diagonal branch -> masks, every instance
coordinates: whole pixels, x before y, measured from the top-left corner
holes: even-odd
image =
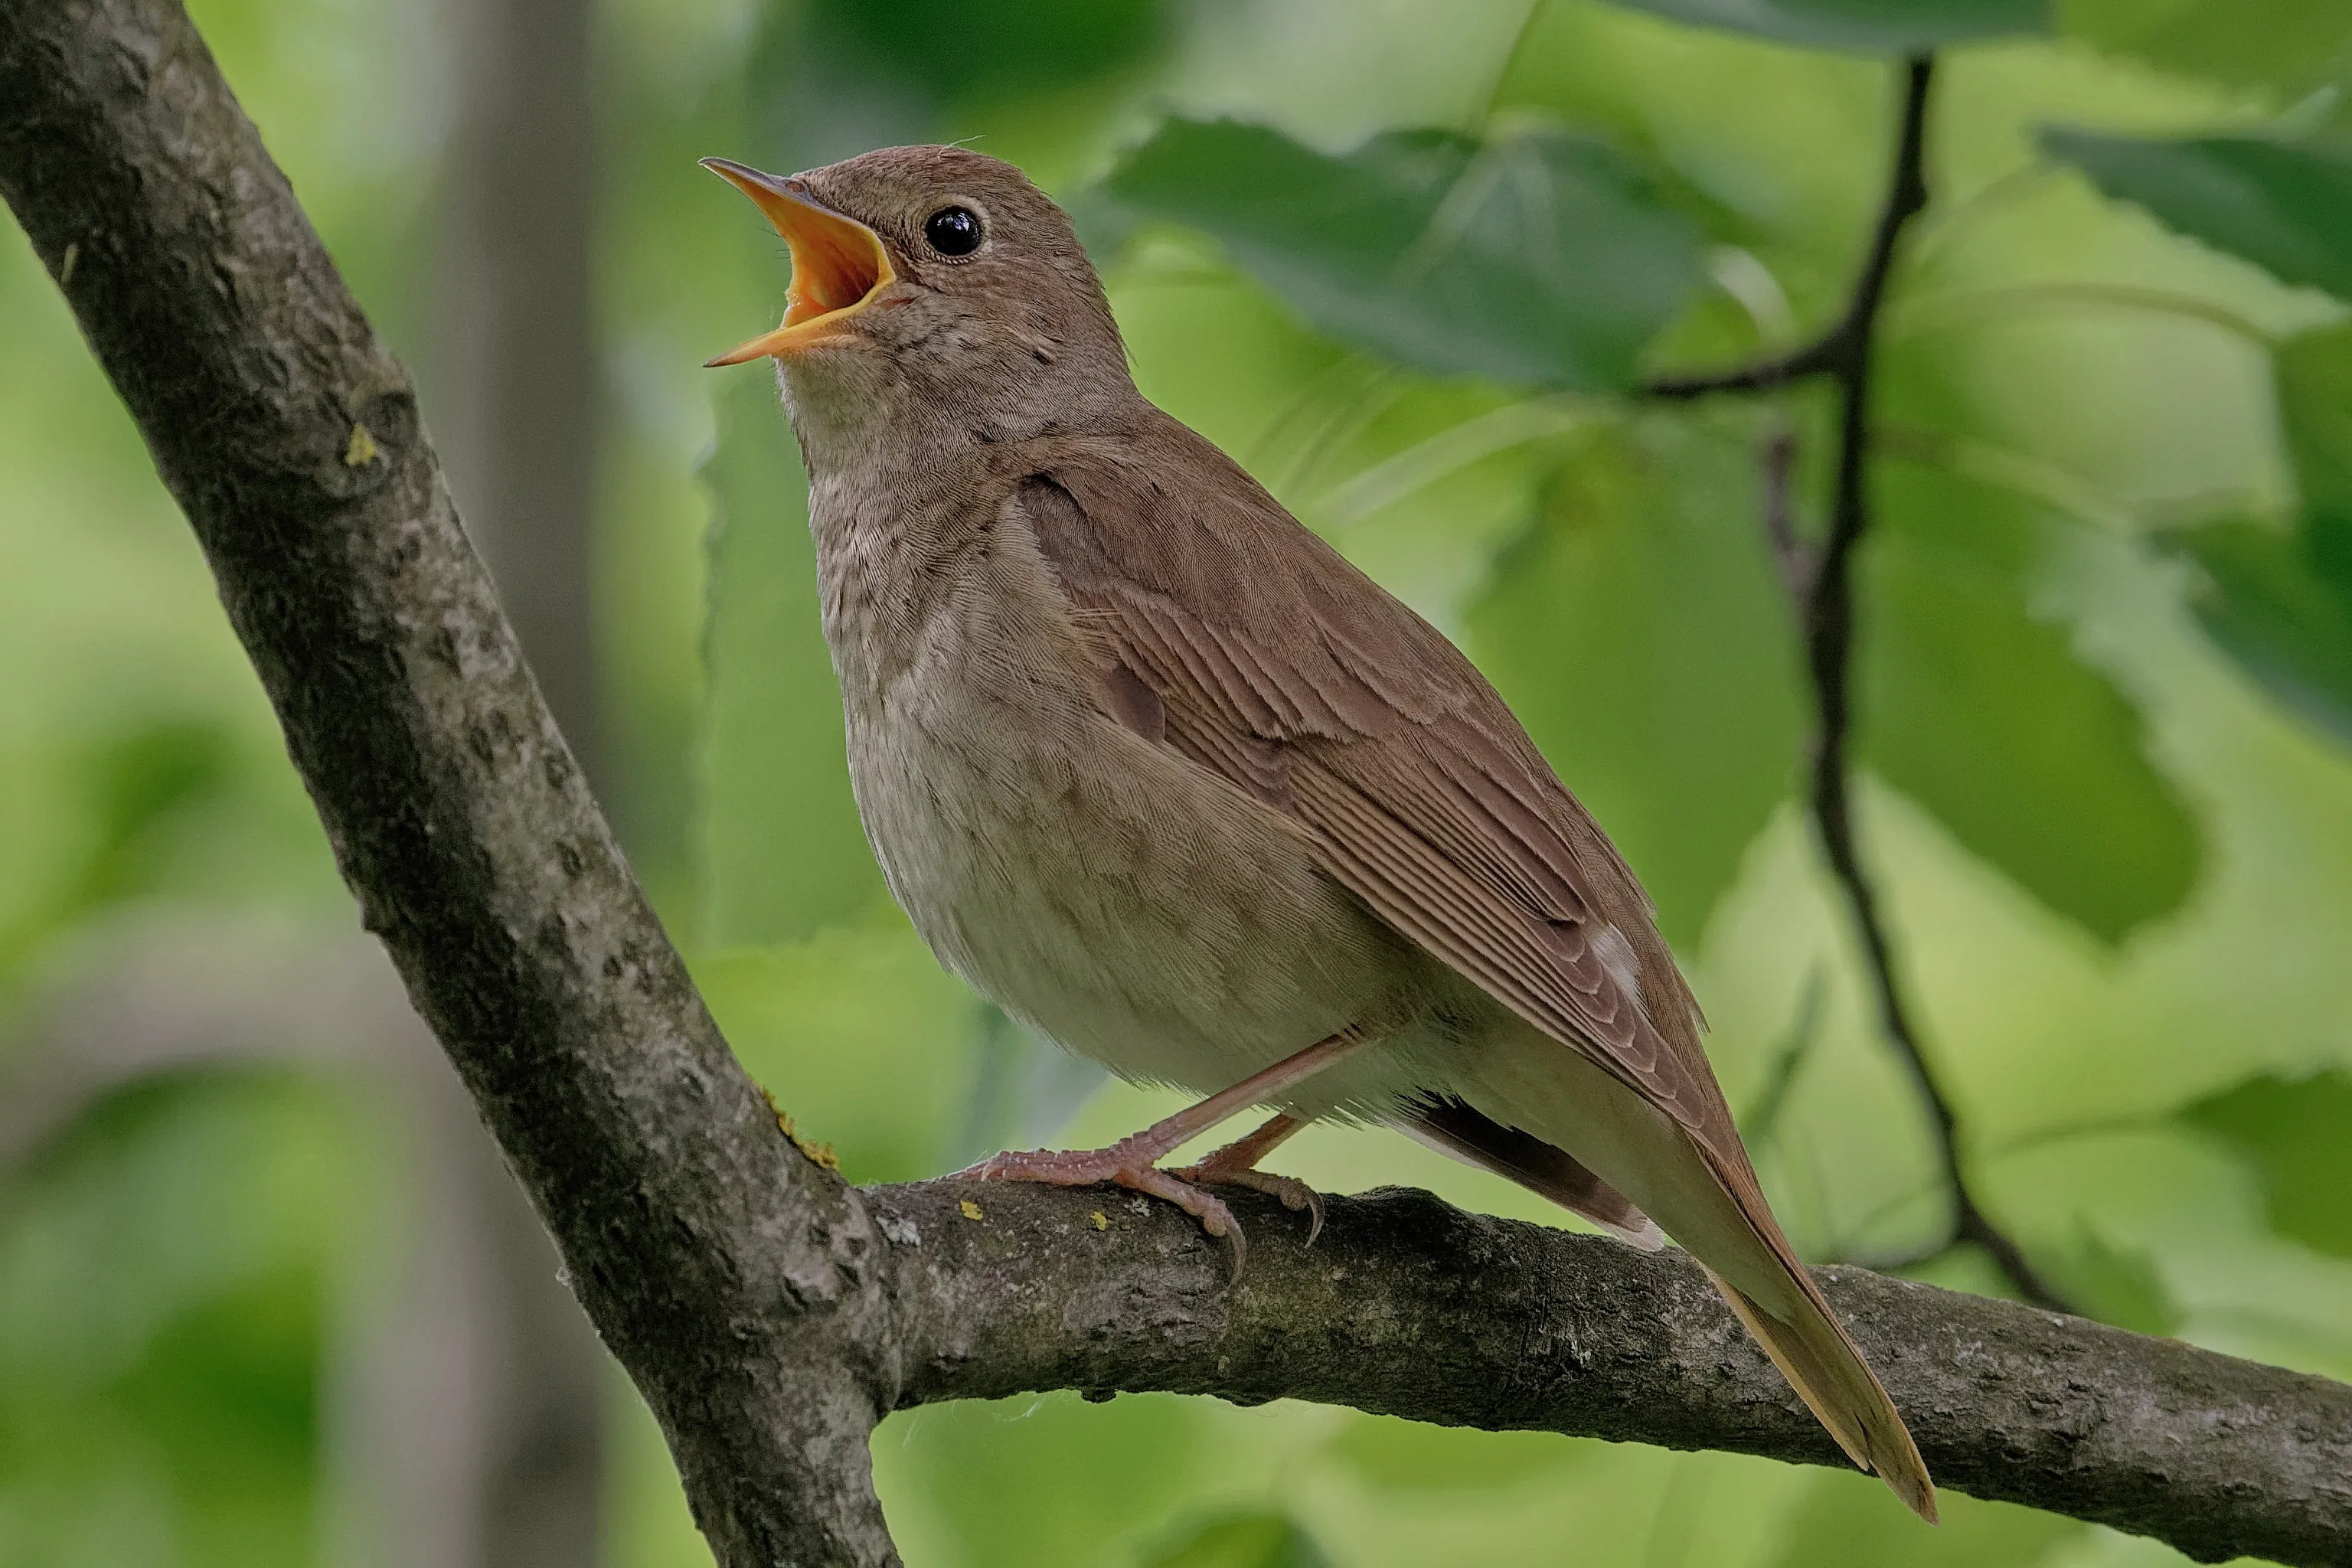
[[[1685,1258],[1453,1211],[1423,1194],[1337,1200],[1323,1243],[1305,1250],[1269,1205],[1252,1209],[1262,1242],[1238,1287],[1183,1216],[1106,1194],[949,1184],[856,1192],[800,1154],[726,1048],[633,880],[550,719],[451,509],[404,374],[381,347],[173,0],[26,0],[0,8],[0,190],[67,296],[198,536],[355,894],[564,1255],[573,1289],[660,1419],[698,1521],[724,1568],[896,1563],[867,1474],[867,1436],[890,1408],[1028,1389],[1171,1389],[1251,1403],[1297,1396],[1463,1426],[1546,1429],[1836,1464],[1834,1448]],[[1948,1482],[2158,1537],[2213,1561],[2245,1552],[2315,1566],[2352,1556],[2352,1388],[2021,1307],[1843,1269],[1822,1276]]]
[[[405,374],[375,336],[176,0],[14,0],[0,7],[0,191],[66,297],[206,554],[226,610],[260,677],[348,883],[562,1250],[575,1292],[662,1422],[701,1525],[729,1568],[782,1561],[880,1563],[892,1555],[870,1485],[865,1432],[895,1398],[871,1226],[849,1189],[800,1156],[729,1051],[632,876],[539,691],[451,503]]]

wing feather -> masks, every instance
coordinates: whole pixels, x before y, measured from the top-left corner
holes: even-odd
[[[1162,701],[1167,744],[1307,828],[1326,870],[1387,921],[1549,1036],[1581,1052],[1674,1117],[1702,1142],[1744,1165],[1727,1111],[1699,1052],[1696,1008],[1652,922],[1646,900],[1601,831],[1558,781],[1491,687],[1443,636],[1356,572],[1230,464],[1213,502],[1177,494],[1150,477],[1153,431],[1144,431],[1123,459],[1097,444],[1029,443],[1019,454],[1014,503],[1091,629]],[[1641,958],[1638,984],[1628,986],[1603,959],[1599,938],[1613,925]],[[1181,455],[1193,463],[1213,449],[1199,443]]]

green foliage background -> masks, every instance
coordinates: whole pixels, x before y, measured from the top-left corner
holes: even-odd
[[[1853,952],[1792,795],[1808,721],[1794,639],[1759,526],[1760,445],[1796,436],[1801,508],[1820,511],[1828,412],[1811,391],[1667,410],[1616,395],[1641,371],[1785,349],[1836,310],[1881,190],[1893,91],[1886,50],[1948,43],[1929,153],[1934,193],[1888,304],[1860,672],[1864,828],[1977,1173],[1998,1215],[2075,1298],[2109,1320],[2342,1378],[2352,1372],[2352,391],[2351,5],[2347,0],[1658,0],[1633,8],[1584,0],[611,0],[601,20],[604,167],[598,263],[612,421],[599,527],[599,621],[624,830],[742,1058],[856,1180],[912,1179],[1013,1139],[1116,1136],[1168,1107],[1042,1055],[940,973],[880,890],[848,802],[793,449],[761,371],[695,368],[773,318],[786,275],[779,244],[692,160],[714,153],[792,169],[892,141],[959,137],[1024,165],[1082,215],[1147,392],[1239,456],[1306,520],[1468,647],[1646,879],[1713,1020],[1717,1068],[1739,1107],[1783,1083],[1757,1154],[1782,1216],[1812,1256],[1886,1257],[1932,1239],[1941,1221],[1924,1114],[1872,1032]],[[329,1562],[322,1372],[397,1185],[350,1087],[257,1073],[161,1081],[114,1098],[0,1183],[0,1562],[42,1568]],[[1449,1433],[1323,1408],[1051,1397],[894,1416],[873,1443],[883,1499],[914,1565],[1516,1564],[2152,1568],[2172,1553],[2087,1526],[1955,1498],[1931,1537],[1859,1477],[1532,1436]],[[125,921],[252,919],[348,929],[354,920],[190,540],[27,247],[0,241],[0,1014]],[[200,0],[196,16],[371,311],[414,360],[425,335],[417,267],[445,120],[446,63],[430,10],[336,0]],[[705,1563],[656,1436],[616,1379],[611,1568]],[[1559,1223],[1532,1199],[1381,1134],[1316,1131],[1287,1167],[1330,1190],[1412,1182],[1470,1205]],[[1990,1274],[1955,1256],[1933,1278],[1990,1289]]]

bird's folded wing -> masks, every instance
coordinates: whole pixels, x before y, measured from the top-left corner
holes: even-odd
[[[1560,784],[1490,685],[1444,637],[1339,557],[1213,447],[1170,420],[1116,443],[1065,438],[1024,444],[1010,503],[1108,653],[1160,699],[1165,743],[1307,827],[1327,870],[1385,920],[1549,1036],[1583,1053],[1668,1113],[1719,1155],[1738,1150],[1727,1110],[1700,1053],[1696,1010],[1631,875],[1598,827]]]

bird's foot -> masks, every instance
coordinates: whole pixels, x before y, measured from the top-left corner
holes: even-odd
[[[1318,1191],[1297,1178],[1242,1166],[1220,1165],[1214,1154],[1194,1165],[1178,1169],[1169,1173],[1184,1182],[1196,1184],[1239,1186],[1276,1197],[1289,1211],[1307,1213],[1311,1220],[1306,1245],[1311,1248],[1324,1226],[1325,1213],[1323,1198]]]
[[[1311,1225],[1306,1244],[1311,1247],[1323,1227],[1325,1214],[1321,1194],[1298,1179],[1257,1170],[1256,1163],[1306,1124],[1302,1120],[1286,1113],[1276,1115],[1244,1138],[1217,1149],[1196,1163],[1172,1173],[1181,1180],[1203,1185],[1237,1185],[1273,1195],[1294,1212],[1308,1212]]]
[[[1197,1220],[1209,1237],[1227,1242],[1232,1277],[1238,1279],[1246,1258],[1246,1239],[1239,1222],[1228,1206],[1208,1192],[1153,1164],[1151,1152],[1135,1137],[1102,1150],[1065,1152],[1035,1151],[1004,1152],[952,1174],[948,1179],[1016,1181],[1075,1186],[1109,1182],[1172,1204]]]

